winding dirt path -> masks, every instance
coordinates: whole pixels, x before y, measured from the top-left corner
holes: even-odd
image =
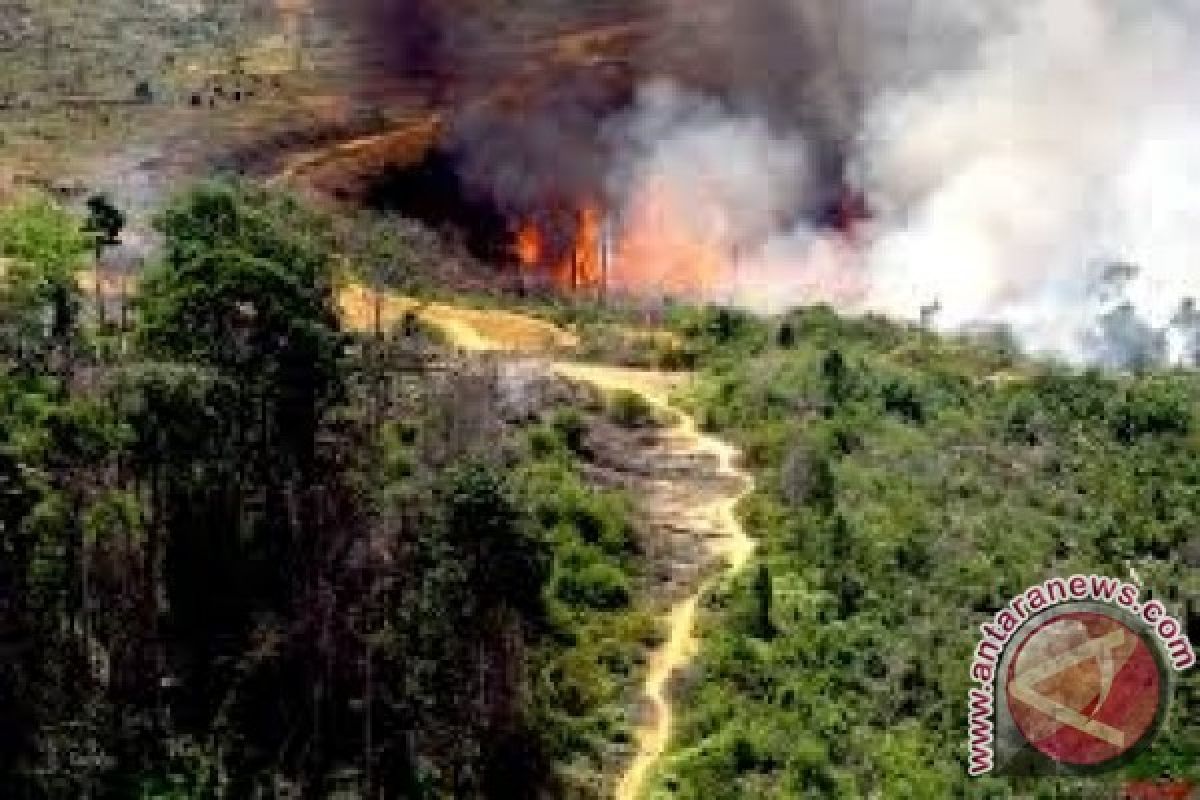
[[[615,800],[638,800],[644,792],[648,780],[669,744],[673,721],[670,693],[670,677],[693,660],[697,651],[695,632],[700,600],[716,581],[733,577],[743,570],[753,554],[755,546],[735,514],[737,504],[754,487],[751,476],[736,466],[738,451],[729,443],[700,431],[694,417],[670,408],[669,393],[680,381],[680,376],[661,372],[559,362],[554,364],[555,371],[567,379],[591,385],[605,391],[628,391],[636,393],[657,409],[672,415],[676,421],[668,434],[673,450],[715,457],[718,476],[732,479],[733,492],[717,494],[697,509],[695,515],[708,530],[705,538],[714,555],[722,559],[726,566],[723,574],[695,586],[686,597],[671,608],[665,618],[667,633],[664,643],[651,654],[642,692],[653,713],[637,733],[637,749],[616,790]]]
[[[732,444],[700,431],[695,418],[671,407],[670,394],[690,377],[686,374],[630,369],[566,361],[549,361],[546,367],[566,379],[591,386],[605,392],[631,391],[676,422],[662,437],[673,456],[712,458],[718,480],[700,503],[677,519],[709,550],[706,554],[724,563],[724,571],[712,577],[693,579],[685,595],[665,614],[666,639],[650,655],[641,693],[650,712],[636,733],[636,750],[616,789],[615,800],[639,800],[669,744],[674,718],[670,694],[671,677],[691,662],[697,653],[696,626],[701,598],[718,582],[734,577],[745,568],[756,547],[735,514],[737,503],[754,488],[751,476],[736,465],[740,453]],[[572,349],[578,342],[572,335],[542,320],[509,311],[468,309],[444,304],[420,304],[405,298],[387,297],[383,315],[386,322],[394,322],[396,316],[410,310],[428,324],[438,327],[451,343],[465,351],[488,351],[543,356]],[[343,314],[349,326],[368,331],[374,323],[375,295],[360,287],[344,289],[341,300]]]

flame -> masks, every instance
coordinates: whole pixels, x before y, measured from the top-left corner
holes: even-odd
[[[598,204],[588,203],[581,208],[578,215],[575,240],[569,257],[571,274],[575,289],[602,288],[605,281],[604,268],[603,213]]]
[[[611,273],[613,285],[635,294],[668,295],[694,298],[709,297],[720,287],[728,283],[735,270],[736,245],[729,233],[729,226],[719,208],[700,197],[688,198],[682,196],[678,188],[665,181],[648,181],[631,198],[623,214],[623,223],[615,246]]]
[[[514,235],[513,252],[524,272],[547,279],[555,287],[566,290],[596,289],[602,287],[604,280],[603,255],[603,212],[598,204],[587,202],[571,215],[570,221],[560,226],[568,230],[569,237],[565,246],[554,248],[552,238],[547,232],[544,222],[531,218],[521,222]]]
[[[646,180],[636,187],[614,217],[607,217],[604,207],[593,201],[583,201],[572,211],[528,217],[514,229],[512,252],[526,275],[562,291],[610,290],[648,298],[675,297],[699,301],[744,302],[763,307],[794,300],[833,302],[852,300],[862,292],[860,271],[856,266],[871,216],[861,193],[848,189],[831,210],[824,226],[816,227],[807,238],[784,242],[784,247],[766,248],[741,241],[729,211],[717,196],[687,190],[669,181]]]
[[[815,224],[809,229],[798,228],[794,236],[776,237],[746,230],[719,191],[706,191],[704,185],[683,186],[668,179],[649,178],[634,187],[621,212],[608,269],[608,285],[616,291],[647,297],[677,297],[689,300],[731,302],[766,309],[807,302],[855,303],[863,291],[859,256],[869,234],[870,212],[863,194],[847,187],[828,225]]]
[[[521,224],[515,236],[514,252],[522,267],[526,269],[535,269],[541,266],[543,255],[543,239],[540,231],[536,224],[530,221]]]

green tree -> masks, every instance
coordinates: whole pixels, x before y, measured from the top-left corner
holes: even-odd
[[[206,184],[182,196],[157,218],[165,252],[142,283],[136,339],[150,363],[130,375],[131,423],[136,435],[135,461],[148,468],[152,503],[150,547],[163,546],[149,561],[159,565],[171,616],[173,670],[188,693],[175,712],[210,738],[209,746],[250,780],[258,773],[252,763],[279,749],[281,732],[300,725],[317,741],[331,720],[332,676],[318,665],[329,662],[336,613],[312,614],[305,609],[323,608],[352,518],[337,520],[344,471],[328,461],[319,433],[343,400],[342,343],[332,295],[334,254],[328,221],[285,196],[237,185]],[[285,670],[291,678],[257,694],[246,682],[270,669]],[[308,775],[323,769],[317,761],[301,763],[298,756],[282,766],[289,774]],[[264,637],[279,644],[258,656],[248,643]],[[236,714],[259,715],[260,725],[248,729],[235,724]],[[262,706],[271,697],[291,699],[276,706]],[[234,749],[228,742],[234,734],[245,737]]]
[[[239,388],[237,423],[243,440],[251,427],[262,452],[257,465],[263,469],[312,468],[316,431],[321,418],[344,396],[339,361],[343,343],[333,302],[333,248],[328,221],[288,197],[239,186],[214,184],[199,187],[167,209],[156,222],[166,247],[164,261],[146,276],[139,301],[141,341],[151,357],[210,366]],[[278,463],[271,443],[278,444],[285,461]]]
[[[0,330],[3,336],[3,348],[11,366],[30,376],[52,374],[64,379],[71,370],[78,343],[79,292],[76,275],[88,247],[88,242],[69,213],[40,196],[0,209]]]
[[[851,385],[852,376],[845,358],[840,350],[834,349],[826,354],[821,363],[821,373],[826,385],[829,399],[834,405],[839,405],[849,399],[852,386]]]
[[[545,582],[548,568],[543,547],[529,529],[507,483],[493,468],[481,463],[471,463],[449,471],[439,491],[445,512],[448,536],[459,551],[471,585],[484,609],[510,609],[532,618],[540,614],[542,601],[541,588]]]
[[[88,212],[83,231],[94,239],[97,259],[105,248],[120,244],[120,236],[126,225],[126,217],[105,194],[96,194],[89,197],[86,203]]]
[[[130,629],[120,602],[107,602],[113,541],[96,537],[100,527],[92,498],[103,493],[123,432],[111,408],[99,394],[85,395],[72,379],[84,339],[79,324],[76,273],[89,246],[75,218],[50,202],[35,196],[0,211],[0,346],[0,596],[0,639],[13,650],[0,672],[0,707],[12,728],[0,743],[0,772],[7,777],[6,788],[36,796],[87,794],[102,769],[62,770],[46,763],[49,750],[87,752],[105,758],[111,751],[101,729],[113,706],[103,687],[102,651],[116,664],[124,664],[119,631]]]

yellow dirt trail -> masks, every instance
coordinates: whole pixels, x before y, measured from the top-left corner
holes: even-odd
[[[339,291],[337,300],[343,321],[351,329],[367,332],[373,330],[377,316],[382,329],[387,330],[397,325],[409,314],[441,332],[452,345],[464,351],[540,354],[572,349],[578,346],[578,338],[552,323],[522,314],[497,309],[475,309],[395,295],[380,295],[359,285],[351,285]]]
[[[557,362],[554,369],[566,378],[595,386],[606,391],[630,391],[638,394],[658,409],[674,415],[676,421],[669,434],[673,449],[715,456],[720,476],[734,478],[735,489],[728,494],[720,494],[706,502],[699,515],[710,522],[713,534],[709,545],[726,563],[725,578],[733,577],[746,566],[755,549],[754,541],[747,535],[735,513],[737,502],[752,489],[752,478],[736,466],[738,451],[729,443],[700,431],[693,417],[670,408],[669,393],[683,376],[659,372]],[[671,676],[695,657],[697,649],[695,630],[700,600],[711,584],[705,583],[695,587],[687,597],[671,608],[666,617],[667,636],[662,645],[651,654],[642,690],[653,713],[637,733],[637,751],[617,787],[615,800],[637,800],[642,796],[653,769],[666,751],[671,734],[673,717],[669,693]]]
[[[700,600],[714,582],[735,576],[746,566],[756,548],[753,540],[748,536],[734,512],[739,501],[753,488],[752,477],[736,465],[739,453],[731,444],[699,430],[695,418],[670,407],[670,393],[689,379],[686,374],[622,368],[565,361],[551,361],[548,368],[570,381],[591,385],[603,391],[630,391],[676,421],[664,438],[675,453],[708,455],[716,461],[717,472],[731,488],[719,490],[698,509],[696,516],[708,523],[704,532],[710,550],[726,564],[724,573],[695,586],[665,614],[666,639],[650,656],[641,692],[651,712],[636,733],[636,749],[614,792],[616,800],[638,800],[644,794],[649,778],[669,745],[673,721],[669,684],[673,674],[690,663],[697,653],[696,626]],[[469,309],[443,304],[422,304],[407,298],[388,297],[381,311],[385,324],[392,324],[406,312],[415,313],[422,321],[439,329],[453,344],[464,350],[540,354],[564,352],[579,344],[575,336],[547,322],[513,312]],[[352,328],[372,330],[376,306],[373,294],[358,286],[343,291],[340,299],[344,317]]]

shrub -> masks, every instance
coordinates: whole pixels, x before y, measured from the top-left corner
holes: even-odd
[[[1191,431],[1193,423],[1193,409],[1188,397],[1175,386],[1165,382],[1157,381],[1130,389],[1121,405],[1116,410],[1113,423],[1114,432],[1119,441],[1128,444],[1143,436],[1176,434],[1185,435]]]
[[[578,569],[564,569],[559,575],[556,594],[564,602],[575,607],[606,611],[614,611],[628,607],[631,599],[631,590],[628,579],[618,568],[606,563],[597,561],[585,565]]]
[[[582,416],[579,412],[573,409],[563,409],[556,413],[551,423],[554,429],[558,433],[567,449],[576,454],[582,453],[586,429],[586,425]]]
[[[889,381],[883,388],[882,395],[885,411],[915,424],[924,424],[926,414],[924,405],[918,394],[918,390],[910,383],[898,379]]]
[[[609,418],[618,425],[629,428],[637,428],[654,426],[658,421],[655,409],[642,395],[626,390],[618,390],[611,393],[607,399],[607,413]]]

